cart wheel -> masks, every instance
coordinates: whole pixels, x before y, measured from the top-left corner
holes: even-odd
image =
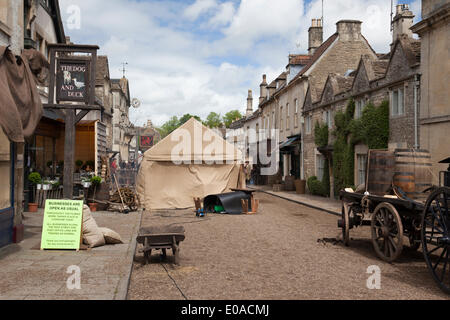
[[[342,226],[343,242],[345,246],[349,246],[350,237],[349,234],[350,227],[349,224],[350,218],[349,220],[349,215],[351,208],[348,204],[344,202],[342,206]]]
[[[372,234],[372,242],[376,253],[383,261],[392,262],[401,254],[403,247],[403,228],[401,219],[397,211],[394,206],[388,203],[382,203],[377,206],[372,216],[371,226]]]
[[[426,203],[423,216],[422,225],[422,242],[424,257],[428,267],[434,279],[440,288],[446,293],[450,293],[450,275],[446,275],[450,269],[449,263],[450,235],[449,231],[450,225],[449,203],[450,203],[450,188],[439,188],[431,194]]]

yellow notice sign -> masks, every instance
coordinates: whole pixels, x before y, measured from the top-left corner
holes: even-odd
[[[82,225],[82,221],[83,201],[61,200],[46,200],[46,203],[44,215],[42,236],[41,241],[41,250],[50,249],[79,250],[80,248]]]

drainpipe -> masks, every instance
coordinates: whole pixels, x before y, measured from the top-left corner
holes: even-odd
[[[415,142],[414,147],[415,149],[419,149],[418,132],[418,105],[418,91],[420,87],[420,79],[421,75],[416,73],[415,77],[414,90],[414,134]]]
[[[301,157],[300,161],[301,167],[301,180],[305,180],[304,165],[304,117],[302,114],[300,123],[301,129]]]

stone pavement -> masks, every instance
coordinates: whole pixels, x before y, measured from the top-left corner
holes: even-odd
[[[251,189],[255,189],[259,191],[264,192],[283,199],[295,202],[299,204],[307,206],[311,208],[327,212],[336,215],[341,215],[341,210],[342,206],[341,201],[338,200],[305,194],[301,195],[296,193],[295,191],[291,192],[288,191],[274,192],[272,187],[268,186],[247,186]]]
[[[18,244],[13,244],[0,249],[0,300],[122,300],[126,299],[131,271],[136,245],[136,236],[140,227],[141,213],[135,212],[127,215],[118,213],[106,212],[97,212],[91,213],[100,227],[106,227],[119,232],[124,244],[106,246],[77,252],[73,251],[39,251],[43,217],[43,209],[37,213],[24,213],[25,240]],[[74,273],[67,273],[68,266],[79,266],[81,273],[81,289],[68,290],[67,281]]]

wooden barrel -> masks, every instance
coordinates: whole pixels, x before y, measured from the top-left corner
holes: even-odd
[[[392,179],[394,174],[395,168],[395,157],[394,153],[386,150],[369,150],[368,157],[367,180],[367,190],[370,194],[381,195],[381,196],[387,194],[392,185]]]
[[[411,199],[418,199],[424,190],[432,186],[432,173],[431,171],[432,167],[431,156],[428,150],[401,149],[395,149],[395,165],[394,184],[402,189]]]

